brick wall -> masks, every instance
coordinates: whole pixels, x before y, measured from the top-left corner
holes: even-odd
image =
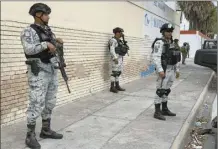
[[[108,88],[110,83],[110,57],[107,48],[107,43],[112,34],[93,32],[53,26],[52,28],[57,37],[63,38],[65,47],[65,57],[67,65],[66,71],[69,78],[69,85],[72,92],[70,95],[68,92],[65,84],[59,72],[59,85],[57,105],[64,104],[78,98],[86,96]],[[25,114],[28,102],[27,98],[28,96],[27,92],[28,88],[26,71],[25,58],[20,40],[20,31],[29,24],[22,22],[11,21],[5,20],[1,20],[1,126],[15,123],[16,122],[25,119]],[[140,78],[140,73],[145,65],[149,64],[149,57],[151,41],[147,38],[125,37],[131,49],[129,53],[131,55],[124,58],[124,71],[121,77],[121,84],[133,81],[134,80]]]

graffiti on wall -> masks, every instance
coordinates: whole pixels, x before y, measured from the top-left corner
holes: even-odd
[[[143,77],[141,78],[146,77],[154,73],[155,71],[155,66],[156,65],[153,64],[149,65],[147,70],[140,73],[140,76]]]

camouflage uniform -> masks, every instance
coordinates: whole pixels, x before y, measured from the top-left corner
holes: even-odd
[[[25,28],[21,33],[20,39],[22,44],[27,61],[26,61],[28,73],[27,72],[28,77],[29,91],[29,105],[27,111],[27,127],[28,129],[25,142],[28,147],[34,149],[40,149],[41,147],[36,138],[35,134],[36,120],[41,114],[42,118],[42,126],[40,136],[42,138],[46,138],[59,139],[63,138],[63,134],[59,134],[52,130],[50,126],[51,122],[51,117],[52,111],[55,106],[56,102],[56,96],[58,88],[58,78],[57,73],[58,69],[55,69],[53,63],[50,62],[51,58],[55,59],[54,58],[54,54],[49,53],[49,50],[53,50],[57,49],[57,46],[53,44],[53,47],[51,41],[56,40],[54,37],[42,32],[42,31],[48,31],[49,27],[47,25],[48,22],[45,22],[42,18],[43,14],[48,20],[48,16],[51,12],[51,9],[46,4],[40,3],[36,3],[30,8],[29,13],[31,15],[35,18],[37,12],[41,13],[41,17],[37,18],[41,20],[41,23],[38,19],[39,24],[33,24]],[[35,28],[43,29],[39,31]],[[57,61],[54,63],[57,64]]]
[[[180,67],[180,63],[179,63],[181,60],[181,48],[178,43],[179,40],[177,39],[175,39],[173,43],[176,50],[179,51],[180,51],[180,60],[176,65],[176,71],[177,69],[176,74],[176,78],[179,78],[180,74],[179,71]]]
[[[188,42],[187,45],[187,57],[189,58],[190,46]]]
[[[165,78],[164,79],[160,78],[159,73],[159,72],[164,71],[162,67],[161,61],[161,57],[163,50],[164,52],[164,46],[163,48],[164,42],[162,41],[157,41],[154,46],[154,51],[153,55],[152,60],[154,63],[156,67],[157,75],[157,79],[156,88],[159,89],[163,88],[161,89],[169,90],[172,86],[175,79],[176,73],[177,72],[179,72],[179,67],[178,69],[177,65],[167,65],[165,76]],[[161,97],[159,97],[156,93],[154,103],[157,104],[161,104],[159,103],[166,102],[168,100],[168,96],[164,95]],[[169,45],[173,46],[175,45],[171,44]]]
[[[123,41],[119,39],[117,39],[114,35],[114,37],[110,39],[108,45],[109,43],[109,49],[111,57],[112,70],[111,77],[111,84],[110,91],[116,93],[119,91],[125,91],[125,89],[121,88],[119,84],[119,78],[122,72],[123,66],[123,55],[116,53],[116,48],[120,49],[120,45],[124,45]],[[113,32],[116,36],[116,33],[119,33],[121,37],[122,35],[123,37],[123,33],[121,32],[124,32],[122,28],[116,27],[118,28],[113,29]]]
[[[174,29],[172,25],[167,23],[163,24],[160,30],[161,34],[162,33],[163,37],[158,39],[158,38],[153,42],[152,47],[153,51],[152,52],[152,60],[155,65],[157,74],[156,87],[156,91],[154,103],[155,105],[155,109],[154,118],[162,120],[166,120],[165,116],[163,115],[170,116],[176,116],[176,114],[170,111],[167,106],[168,102],[168,95],[170,94],[172,85],[177,73],[179,74],[179,70],[177,66],[178,61],[181,59],[180,51],[178,50],[177,49],[172,41],[173,40],[167,40],[164,35],[169,35],[169,33],[172,33]],[[165,76],[162,78],[160,75],[161,71],[163,73],[164,71]],[[162,105],[162,111],[161,108],[161,103]],[[167,32],[167,34],[164,33]]]
[[[118,45],[117,40],[113,38],[110,40],[110,46],[111,44],[110,48],[111,60],[112,68],[112,72],[116,72],[121,73],[123,68],[123,56],[120,55],[115,53],[115,49]],[[119,80],[119,75],[115,76],[111,76],[111,81],[114,82],[118,82]],[[118,59],[118,64],[115,63],[114,59]]]
[[[41,114],[42,118],[42,119],[46,119],[51,118],[52,109],[55,107],[56,101],[56,96],[58,88],[58,81],[57,72],[58,70],[53,67],[51,63],[46,64],[42,63],[40,59],[37,59],[38,63],[38,67],[39,66],[41,70],[38,75],[39,76],[35,76],[31,71],[31,66],[27,65],[28,74],[29,94],[29,106],[27,110],[27,124],[35,124],[37,119]],[[42,42],[40,43],[38,35],[37,35],[35,30],[30,27],[26,27],[21,34],[21,39],[25,54],[31,55],[36,54],[46,49],[47,49],[47,44],[46,42]]]
[[[187,50],[188,48],[187,43],[184,43],[180,50],[182,54],[182,64],[186,64],[185,61],[186,60],[188,51]]]

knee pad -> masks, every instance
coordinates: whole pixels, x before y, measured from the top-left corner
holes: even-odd
[[[157,88],[156,93],[159,97],[163,97],[163,96],[165,93],[165,89],[158,89]]]
[[[118,76],[120,76],[122,72],[120,71],[118,71]]]
[[[111,76],[115,77],[119,76],[119,71],[112,71],[112,72]]]
[[[165,95],[168,96],[171,91],[171,89],[165,89]]]

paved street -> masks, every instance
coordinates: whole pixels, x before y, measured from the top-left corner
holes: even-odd
[[[194,65],[192,60],[188,59],[187,65],[181,65],[181,75],[180,79],[176,80],[173,86],[172,92],[170,96],[169,106],[173,112],[177,112],[177,117],[167,117],[167,121],[160,121],[153,118],[154,107],[153,104],[153,99],[155,92],[155,82],[156,76],[151,76],[129,83],[124,86],[127,90],[125,93],[113,94],[107,91],[100,92],[92,96],[86,97],[55,109],[52,121],[53,129],[65,134],[63,140],[40,139],[40,143],[43,149],[115,149],[169,149],[175,138],[179,132],[183,124],[210,77],[212,72],[210,69]],[[2,128],[1,137],[1,145],[2,149],[24,149],[25,147],[24,141],[26,133],[26,126],[25,122],[20,122],[20,123]],[[39,119],[36,133],[38,138],[41,124],[41,119]]]

